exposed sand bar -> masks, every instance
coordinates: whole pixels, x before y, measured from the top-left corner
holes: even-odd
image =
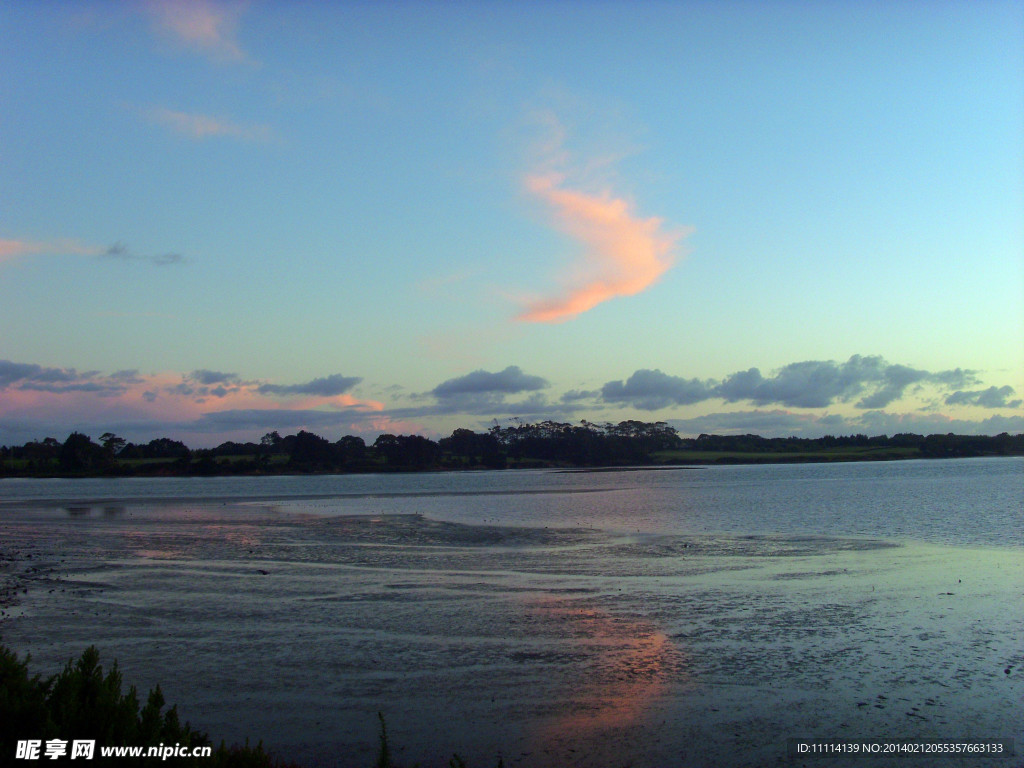
[[[626,535],[583,529],[489,527],[440,522],[416,515],[328,517],[284,513],[258,504],[197,504],[187,504],[70,513],[39,508],[5,511],[0,533],[8,609],[0,634],[15,650],[32,652],[34,667],[49,671],[94,643],[142,689],[159,682],[184,717],[229,740],[260,739],[274,751],[309,765],[371,766],[376,752],[378,711],[385,712],[396,757],[402,764],[445,765],[454,751],[475,765],[547,766],[905,765],[904,760],[815,758],[793,762],[785,754],[788,737],[848,737],[852,739],[1002,738],[1024,747],[1024,552],[1018,549],[946,547],[856,538]],[[941,758],[940,766],[1021,765],[1020,758]]]

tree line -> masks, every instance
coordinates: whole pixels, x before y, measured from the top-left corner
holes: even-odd
[[[979,436],[946,434],[919,435],[913,434],[771,438],[754,435],[702,435],[684,439],[667,423],[629,420],[616,423],[515,422],[506,426],[495,425],[482,433],[460,428],[437,441],[418,435],[382,434],[369,446],[360,436],[346,435],[334,442],[306,430],[283,437],[276,431],[265,434],[258,443],[228,441],[209,449],[191,449],[182,442],[165,437],[134,444],[108,431],[96,441],[81,432],[73,432],[62,442],[50,437],[16,446],[0,446],[0,476],[81,475],[184,475],[410,471],[450,469],[493,469],[533,467],[601,467],[634,465],[849,460],[1024,455],[1024,435]]]

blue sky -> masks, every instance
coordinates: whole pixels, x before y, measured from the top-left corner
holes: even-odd
[[[306,428],[329,437],[415,432],[436,437],[509,419],[668,420],[684,434],[733,431],[783,435],[1024,432],[1024,6],[1018,2],[565,2],[387,3],[43,2],[0,5],[0,444],[110,430],[135,440],[167,435],[199,446]]]

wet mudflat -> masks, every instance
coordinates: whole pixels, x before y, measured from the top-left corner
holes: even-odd
[[[1020,549],[906,544],[866,537],[631,533],[585,528],[494,526],[442,521],[418,514],[314,515],[267,503],[189,503],[7,510],[0,525],[0,565],[5,591],[0,637],[19,652],[31,651],[36,669],[52,670],[93,643],[143,690],[159,682],[182,715],[219,738],[261,740],[276,753],[310,766],[372,766],[377,748],[377,711],[386,715],[394,758],[403,765],[445,765],[456,751],[472,766],[535,766],[633,766],[900,765],[899,759],[788,758],[787,737],[868,739],[1003,738],[1024,746],[1021,712],[1024,691],[1024,553]],[[1018,758],[941,758],[940,766],[1021,765]]]

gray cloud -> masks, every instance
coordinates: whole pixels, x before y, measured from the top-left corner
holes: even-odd
[[[79,372],[73,368],[60,368],[46,367],[36,364],[18,363],[7,360],[0,360],[0,389],[13,388],[29,391],[39,391],[55,393],[82,392],[90,392],[105,396],[121,394],[126,391],[126,385],[137,382],[137,370],[119,371],[107,376],[101,376],[98,371]]]
[[[0,360],[0,388],[5,388],[21,381],[23,386],[40,383],[71,383],[87,377],[93,374],[78,374],[75,369],[61,369],[41,366],[37,364],[16,363],[8,360]]]
[[[117,241],[106,250],[103,255],[110,258],[130,259],[133,258],[125,244],[121,241]]]
[[[124,370],[116,371],[110,375],[111,379],[120,381],[126,384],[134,384],[143,383],[144,379],[140,378],[138,369],[128,369]]]
[[[204,398],[211,396],[218,398],[222,398],[231,393],[239,390],[246,383],[241,381],[236,373],[228,373],[207,369],[197,369],[184,375],[180,384],[166,387],[164,391],[168,393],[188,397]]]
[[[177,253],[167,253],[156,256],[150,257],[150,262],[157,266],[164,266],[182,263],[186,261],[185,257],[181,254]]]
[[[246,388],[264,396],[302,396],[333,397],[347,392],[362,381],[362,377],[348,377],[338,374],[317,378],[305,383],[285,385],[264,382],[260,383],[240,379],[237,374],[205,369],[197,369],[184,376],[180,384],[170,386],[165,389],[168,393],[184,396],[209,397],[221,398]]]
[[[316,429],[373,435],[380,421],[437,417],[441,423],[458,422],[457,426],[487,425],[497,419],[572,421],[599,418],[602,411],[630,407],[646,411],[713,400],[746,401],[778,410],[759,409],[738,413],[722,413],[671,422],[685,434],[754,432],[768,436],[911,432],[977,434],[1024,431],[1024,415],[994,416],[983,421],[951,420],[934,411],[895,415],[882,410],[913,388],[927,385],[941,392],[935,403],[1019,410],[1022,403],[1012,387],[979,385],[977,372],[963,369],[934,372],[889,363],[880,357],[854,356],[845,362],[807,361],[787,365],[766,376],[755,368],[735,373],[720,381],[688,379],[649,369],[639,369],[626,380],[608,382],[598,390],[571,390],[557,396],[543,393],[550,383],[513,365],[496,372],[480,370],[442,382],[430,392],[406,396],[409,406],[368,412],[365,408],[341,408],[328,411],[280,408],[219,411],[179,422],[117,420],[106,405],[92,422],[76,410],[56,404],[57,397],[77,393],[110,398],[136,387],[145,401],[154,402],[166,391],[211,404],[235,392],[275,396],[332,397],[349,391],[363,380],[336,374],[301,383],[285,385],[242,379],[236,373],[202,368],[183,375],[179,384],[164,389],[136,370],[121,370],[112,374],[0,360],[0,389],[23,389],[56,394],[52,413],[65,412],[61,419],[16,422],[7,418],[11,431],[0,430],[0,440],[18,442],[70,429],[119,432],[133,439],[149,439],[164,434],[188,441],[189,434],[200,445],[219,433],[240,436],[273,430]],[[859,410],[855,416],[789,411],[781,408],[823,408],[838,402],[854,403]]]
[[[577,402],[585,400],[596,400],[601,394],[601,390],[571,390],[564,393],[561,397],[561,401],[564,403]]]
[[[1006,399],[1015,394],[1015,390],[1009,386],[998,387],[992,386],[986,389],[970,391],[959,390],[949,395],[945,400],[946,405],[964,404],[975,405],[987,408],[1018,408],[1024,401],[1017,399],[1010,401]]]
[[[205,369],[197,369],[188,374],[187,378],[201,385],[209,385],[229,383],[238,383],[238,375],[234,373],[225,373],[217,371]]]
[[[977,375],[977,371],[957,368],[955,369],[931,374],[931,380],[935,383],[948,388],[955,389],[961,389],[979,383]]]
[[[817,415],[780,410],[715,413],[688,419],[674,419],[667,422],[685,436],[696,436],[702,433],[713,434],[740,434],[753,433],[768,437],[790,437],[818,438],[827,435],[844,435],[860,433],[869,435],[911,433],[926,435],[933,434],[995,435],[1003,432],[1016,433],[1024,431],[1024,416],[994,416],[981,421],[950,419],[937,414],[906,413],[898,414],[881,411],[867,411],[855,417],[847,417],[836,414]]]
[[[801,408],[821,408],[859,398],[854,407],[868,410],[882,408],[901,398],[910,386],[931,383],[943,387],[976,380],[975,372],[959,369],[934,373],[899,364],[890,364],[879,356],[854,356],[844,363],[832,361],[805,361],[788,364],[766,378],[757,367],[737,372],[717,382],[671,376],[658,370],[639,369],[627,381],[613,381],[605,384],[601,393],[604,401],[629,404],[642,410],[655,410],[674,405],[687,405],[717,398],[730,402],[748,401],[758,405],[778,405]]]
[[[879,357],[877,365],[881,375],[878,380],[882,383],[877,390],[861,399],[856,405],[860,408],[871,409],[881,408],[900,398],[907,387],[930,379],[931,375],[927,371],[918,370],[902,365],[886,365]]]
[[[675,419],[667,421],[684,435],[715,434],[739,434],[754,433],[766,436],[807,436],[808,431],[816,432],[815,436],[820,436],[846,427],[844,418],[840,416],[828,416],[821,418],[805,414],[797,414],[782,410],[715,413],[688,419]]]
[[[190,385],[183,380],[180,384],[165,387],[163,390],[166,394],[177,395],[187,397],[197,394],[197,388]],[[201,391],[199,394],[203,394]]]
[[[416,418],[460,414],[487,416],[491,418],[513,416],[532,418],[549,415],[554,411],[561,413],[573,410],[572,406],[552,405],[539,390],[549,386],[549,382],[541,377],[524,373],[518,366],[508,366],[503,371],[489,372],[481,369],[462,376],[446,380],[427,393],[411,396],[415,400],[432,397],[436,399],[435,403],[411,408],[399,409],[389,412],[394,418]],[[511,402],[507,400],[508,395],[530,393],[526,398]]]
[[[150,263],[156,266],[164,266],[186,262],[185,257],[178,253],[168,253],[152,256],[136,254],[122,241],[117,241],[100,254],[101,258],[128,261],[142,261]]]
[[[551,403],[540,392],[516,401],[508,401],[504,394],[478,393],[457,397],[443,398],[434,403],[417,406],[390,409],[384,412],[388,416],[401,419],[462,414],[495,418],[513,416],[521,417],[543,415],[549,417],[554,413],[565,413],[576,409],[572,406]]]
[[[327,411],[304,409],[231,409],[203,414],[197,418],[177,421],[156,419],[111,418],[107,415],[76,420],[72,422],[39,418],[0,418],[0,444],[14,445],[47,436],[63,440],[72,429],[94,436],[111,431],[131,441],[142,442],[165,436],[181,440],[193,448],[215,445],[225,439],[258,440],[259,436],[272,430],[289,431],[309,428],[335,440],[343,433],[359,433],[361,428],[368,435],[373,431],[368,422],[373,416],[357,409],[338,409]]]
[[[356,410],[343,410],[324,411],[309,409],[234,409],[207,413],[195,420],[178,426],[192,431],[216,433],[244,430],[265,431],[307,428],[316,428],[327,429],[347,426],[354,418],[361,418],[364,414]]]
[[[236,374],[203,369],[197,369],[184,376],[180,384],[166,387],[164,391],[171,394],[188,397],[196,397],[198,402],[204,402],[203,398],[209,397],[222,398],[243,388],[247,383],[239,379]]]
[[[439,398],[445,399],[463,395],[486,394],[512,394],[543,389],[548,386],[548,382],[541,377],[526,374],[517,366],[509,366],[502,371],[495,373],[478,370],[460,377],[452,378],[435,387],[431,394]]]
[[[336,396],[347,392],[362,381],[362,377],[348,377],[338,374],[334,374],[301,384],[290,385],[262,384],[257,387],[257,391],[261,394],[284,395],[307,395],[327,397]]]
[[[602,398],[607,402],[627,403],[640,410],[655,410],[672,405],[683,405],[696,403],[715,397],[715,388],[708,383],[695,379],[686,379],[666,374],[659,370],[642,369],[637,371],[625,381],[612,381],[605,384],[601,391]]]
[[[793,407],[816,408],[825,407],[837,401],[847,401],[861,394],[869,385],[874,389],[856,405],[863,408],[879,408],[899,398],[908,385],[928,378],[929,373],[900,365],[888,365],[881,357],[853,355],[846,363],[839,364],[833,361],[810,361],[793,363],[783,367],[771,378],[764,378],[757,368],[728,376],[718,388],[719,395],[728,402],[748,400],[758,405],[776,403]]]
[[[72,392],[86,392],[96,394],[100,396],[116,396],[126,392],[127,388],[122,385],[91,381],[85,381],[69,383],[49,383],[34,381],[30,381],[22,384],[18,389],[29,391],[41,391],[60,394]]]
[[[72,368],[64,369],[0,360],[0,389],[11,388],[54,393],[89,392],[104,396],[124,394],[130,386],[144,383],[137,370],[123,370],[104,377],[97,371],[79,372]],[[348,377],[336,374],[293,385],[282,385],[245,381],[239,378],[238,374],[207,369],[197,369],[182,376],[180,383],[163,387],[162,391],[169,394],[187,397],[203,398],[210,397],[221,398],[244,389],[251,389],[262,395],[306,395],[330,397],[345,393],[363,380],[359,377]],[[150,403],[158,397],[158,391],[148,391],[142,395]]]
[[[46,369],[36,364],[17,363],[7,360],[0,360],[0,388],[6,388],[19,381],[33,379]]]
[[[996,415],[980,421],[947,418],[939,414],[911,413],[891,413],[883,411],[868,411],[857,418],[849,420],[850,430],[871,434],[894,434],[904,432],[923,434],[944,434],[995,435],[1005,432],[1024,432],[1024,415],[1006,416]]]

